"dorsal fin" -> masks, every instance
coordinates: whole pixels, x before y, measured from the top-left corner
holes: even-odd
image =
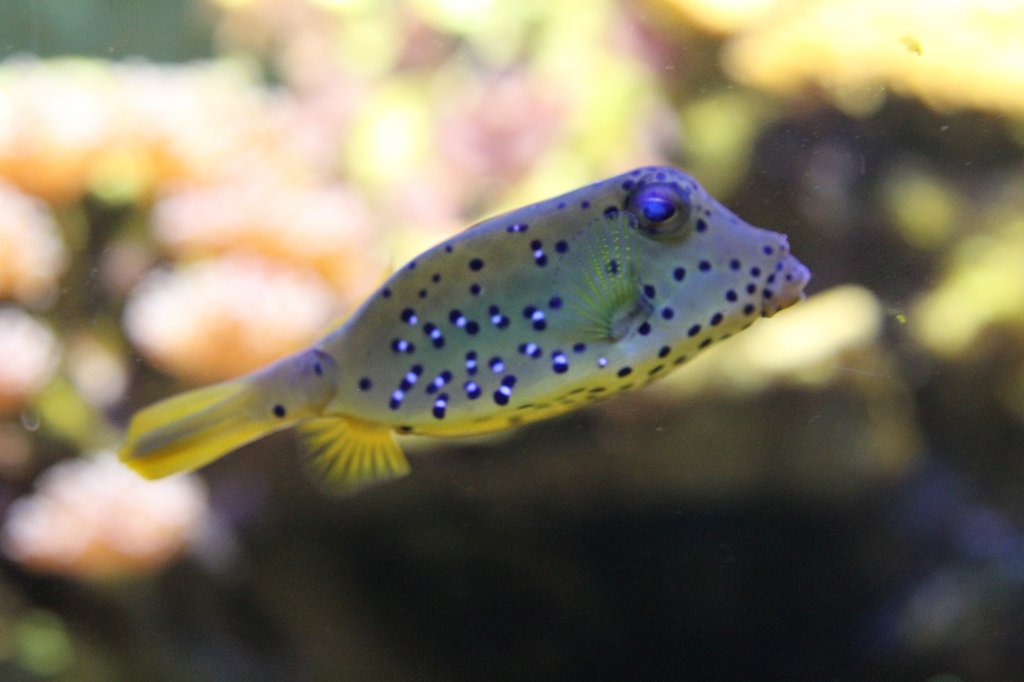
[[[307,452],[309,467],[323,487],[329,492],[344,495],[351,494],[376,483],[401,477],[409,473],[409,465],[395,437],[393,430],[386,426],[346,417],[324,417],[301,422],[296,429]]]
[[[571,300],[571,312],[576,318],[580,335],[584,338],[617,341],[651,314],[653,307],[642,294],[637,265],[638,253],[635,220],[628,212],[616,212],[593,219],[576,238],[562,265],[568,269],[567,276],[574,284],[574,295]]]

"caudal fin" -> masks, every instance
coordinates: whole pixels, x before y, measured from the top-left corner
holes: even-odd
[[[153,479],[201,467],[241,446],[295,423],[293,419],[276,418],[269,410],[260,410],[255,388],[249,377],[238,379],[190,391],[153,404],[139,411],[131,420],[120,455],[122,461],[146,478]]]

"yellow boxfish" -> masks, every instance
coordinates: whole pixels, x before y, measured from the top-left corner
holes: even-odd
[[[789,251],[786,236],[748,225],[716,201],[694,179],[674,168],[647,166],[481,222],[423,253],[393,274],[346,322],[307,349],[242,377],[175,396],[140,410],[130,422],[120,459],[149,479],[200,467],[238,447],[280,429],[296,427],[314,469],[330,491],[349,492],[410,471],[394,434],[457,436],[484,433],[546,418],[651,382],[706,347],[799,300],[811,274]]]

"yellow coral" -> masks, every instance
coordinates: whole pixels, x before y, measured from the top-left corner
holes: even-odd
[[[725,47],[725,66],[731,75],[742,82],[774,91],[791,92],[808,83],[816,83],[846,111],[853,114],[870,114],[883,100],[886,88],[918,97],[936,107],[970,107],[1024,115],[1024,90],[1021,86],[1021,65],[1024,61],[1024,5],[1015,0],[903,0],[734,0],[725,3],[706,0],[663,0],[686,14],[688,19],[713,30],[736,34]]]
[[[940,284],[917,302],[910,317],[911,331],[919,342],[937,354],[949,357],[961,356],[976,347],[979,334],[991,326],[1005,325],[1024,330],[1024,278],[1020,275],[1024,260],[1024,216],[1019,216],[996,235],[979,235],[965,240],[954,252],[952,265]]]

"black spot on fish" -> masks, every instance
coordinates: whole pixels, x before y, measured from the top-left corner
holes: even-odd
[[[435,418],[439,419],[443,419],[445,416],[449,395],[447,394],[441,394],[435,401],[433,406],[432,413]]]
[[[445,340],[440,329],[433,324],[428,322],[424,325],[423,330],[426,335],[431,339],[432,345],[436,348],[440,348],[444,346]]]
[[[569,368],[568,358],[562,351],[555,351],[552,356],[552,368],[554,372],[559,374],[567,372]]]
[[[404,339],[393,339],[391,346],[394,352],[405,353],[412,353],[416,350],[414,344]]]
[[[399,409],[404,398],[404,392],[400,389],[396,389],[392,394],[389,403],[389,408],[393,410]]]
[[[276,417],[281,418],[286,417],[286,410],[284,406],[280,404],[276,404],[273,408],[273,413]]]
[[[484,267],[484,263],[482,259],[478,258],[473,258],[469,263],[469,268],[473,271],[479,271]]]
[[[536,344],[532,342],[521,343],[518,349],[520,353],[528,356],[534,359],[541,357],[542,353],[542,349]]]

